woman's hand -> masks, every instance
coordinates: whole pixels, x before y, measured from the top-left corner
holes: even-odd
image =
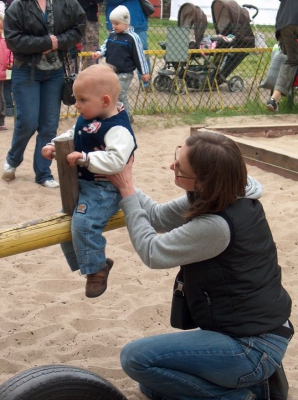
[[[50,35],[50,38],[52,42],[52,50],[57,50],[58,48],[58,40],[56,36],[54,35]]]
[[[123,170],[116,174],[112,175],[106,175],[106,179],[107,177],[115,187],[119,190],[122,197],[123,198],[127,197],[134,194],[135,192],[133,184],[132,175],[132,167],[134,159],[133,155],[129,161],[127,165],[123,168]]]

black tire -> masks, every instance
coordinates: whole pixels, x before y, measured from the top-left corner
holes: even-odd
[[[243,79],[239,76],[233,76],[228,82],[228,87],[231,93],[232,92],[240,92],[242,91],[244,87],[244,83]]]
[[[158,75],[154,78],[153,83],[153,85],[156,90],[159,91],[164,92],[169,91],[172,84],[172,80],[169,76],[165,75]]]
[[[52,365],[50,366],[42,366],[29,369],[22,372],[14,376],[5,382],[0,387],[0,399],[3,400],[127,400],[125,396],[114,386],[103,378],[93,373],[83,369],[75,367],[62,365]]]
[[[173,80],[171,85],[169,89],[172,94],[178,95],[178,94],[182,95],[186,94],[185,86],[182,80],[181,79],[177,79],[176,84],[174,80]]]

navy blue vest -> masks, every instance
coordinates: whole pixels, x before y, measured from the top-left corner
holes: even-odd
[[[128,118],[127,112],[123,109],[117,114],[109,118],[103,120],[97,119],[85,120],[80,116],[77,121],[75,128],[74,139],[74,145],[75,151],[88,153],[94,151],[94,148],[98,148],[105,147],[104,136],[112,128],[118,125],[127,128],[133,137],[135,145],[133,152],[137,149],[136,140]],[[95,174],[91,172],[87,168],[77,166],[79,179],[90,181],[94,181]]]
[[[279,327],[289,318],[291,310],[291,298],[281,284],[281,270],[277,260],[277,251],[261,204],[258,200],[240,199],[220,214],[229,224],[231,231],[231,241],[227,249],[215,258],[183,266],[184,289],[194,325],[201,328],[239,337],[262,334],[273,330]]]

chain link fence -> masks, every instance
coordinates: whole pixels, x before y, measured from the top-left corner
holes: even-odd
[[[212,24],[200,20],[200,15],[196,14],[197,10],[187,9],[184,14],[180,14],[178,22],[165,19],[149,18],[148,41],[149,50],[145,52],[150,59],[151,73],[150,90],[144,90],[143,82],[139,81],[136,72],[129,90],[129,100],[131,108],[134,114],[153,114],[186,112],[204,109],[209,110],[219,110],[225,108],[244,107],[250,103],[264,105],[270,95],[270,88],[259,88],[260,83],[266,79],[272,56],[272,49],[276,43],[274,26],[257,26],[245,18],[238,18],[235,24],[228,15]],[[107,35],[104,13],[100,17],[100,44],[102,44]],[[92,53],[79,53],[79,70],[84,69]],[[75,107],[63,107],[61,117],[76,116]]]

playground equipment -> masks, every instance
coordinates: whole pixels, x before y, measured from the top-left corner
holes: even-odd
[[[44,218],[23,223],[8,227],[0,231],[0,258],[5,257],[24,252],[26,252],[68,241],[71,239],[71,216],[77,201],[78,195],[78,184],[76,168],[70,167],[66,159],[66,155],[73,151],[73,140],[61,140],[55,140],[56,156],[60,185],[60,189],[63,213],[58,214]],[[118,211],[110,220],[107,225],[105,231],[116,229],[125,226],[125,219],[122,211]]]
[[[85,369],[64,365],[47,365],[36,367],[23,371],[9,379],[0,386],[0,400],[43,400],[60,399],[95,400],[127,400],[125,396],[112,384],[100,376]],[[0,258],[45,247],[71,240],[71,216],[77,201],[79,188],[76,168],[70,167],[65,156],[74,150],[73,141],[56,139],[55,145],[61,196],[63,213],[9,227],[0,231]],[[124,214],[120,210],[109,222],[105,230],[106,231],[125,226]]]
[[[0,387],[0,396],[1,400],[59,400],[57,399],[72,400],[128,400],[115,386],[102,377],[88,370],[72,366],[64,365],[46,365],[36,367],[20,372],[3,383]]]

